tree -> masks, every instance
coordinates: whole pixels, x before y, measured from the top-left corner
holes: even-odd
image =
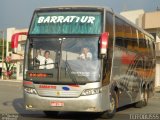
[[[10,78],[13,73],[14,64],[16,63],[13,63],[10,56],[8,56],[6,57],[4,63],[5,61],[5,65],[6,71],[5,69],[4,75],[8,78]]]
[[[2,54],[3,42],[2,38],[0,38],[0,61],[2,61]],[[6,40],[4,40],[4,58],[6,55]]]

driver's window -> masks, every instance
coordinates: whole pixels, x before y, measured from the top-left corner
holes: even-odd
[[[29,56],[29,68],[32,69],[50,69],[55,68],[55,64],[56,64],[58,60],[57,61],[58,54],[57,54],[59,50],[60,46],[59,41],[50,39],[42,39],[44,40],[39,39],[35,39],[30,42],[29,54],[28,58]]]

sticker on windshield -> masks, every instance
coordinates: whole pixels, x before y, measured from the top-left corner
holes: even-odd
[[[86,76],[86,77],[90,76],[90,72],[71,72],[71,74],[75,74],[79,76]]]

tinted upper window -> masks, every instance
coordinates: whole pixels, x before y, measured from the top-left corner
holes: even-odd
[[[101,33],[102,25],[102,17],[101,12],[69,12],[65,11],[67,12],[43,12],[35,13],[33,20],[31,24],[30,34],[99,34]]]

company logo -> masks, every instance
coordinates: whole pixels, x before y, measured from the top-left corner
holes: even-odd
[[[62,87],[63,90],[68,91],[71,89],[68,87]]]
[[[58,90],[56,93],[57,96],[60,96],[60,92]]]

